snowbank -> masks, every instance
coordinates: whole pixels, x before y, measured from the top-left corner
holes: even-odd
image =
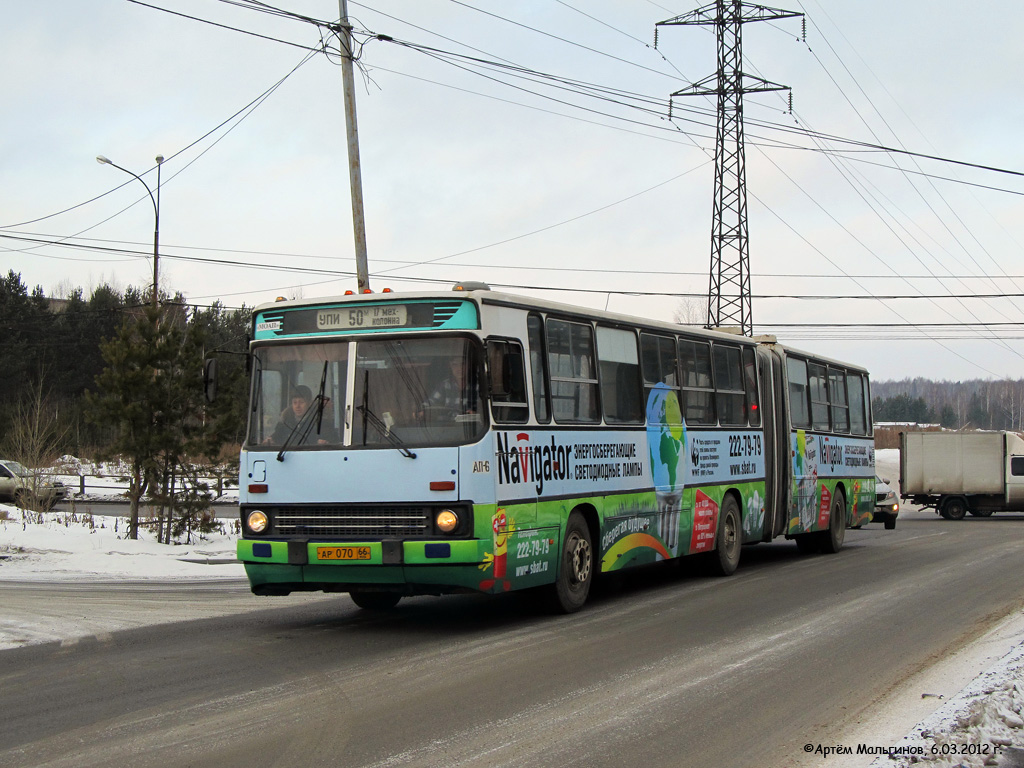
[[[11,581],[75,579],[137,579],[244,578],[243,566],[235,562],[236,523],[221,520],[217,531],[194,539],[192,544],[165,545],[157,543],[155,533],[140,528],[139,540],[127,539],[127,519],[119,517],[51,512],[43,514],[40,522],[34,522],[38,515],[25,516],[17,507],[0,504],[0,522],[0,580]],[[210,568],[209,564],[218,564],[219,568]]]
[[[1024,755],[1017,750],[1024,748],[1024,645],[1018,645],[989,670],[977,678],[955,697],[919,724],[899,743],[894,746],[892,756],[876,758],[870,768],[908,768],[912,766],[980,768],[984,766],[1017,766]]]

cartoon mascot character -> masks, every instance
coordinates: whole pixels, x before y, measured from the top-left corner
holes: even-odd
[[[492,578],[482,580],[479,586],[481,590],[492,591],[498,584],[503,591],[507,591],[512,587],[507,577],[508,560],[507,547],[509,535],[514,529],[514,521],[507,519],[504,508],[498,508],[492,519],[494,554],[486,553],[479,568],[485,571],[489,568],[493,568]]]

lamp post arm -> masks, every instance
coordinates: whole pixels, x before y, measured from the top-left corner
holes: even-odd
[[[138,175],[128,169],[118,165],[104,156],[100,155],[96,158],[99,163],[109,165],[128,174],[138,180],[146,189],[154,209],[154,238],[153,261],[153,281],[152,304],[155,310],[158,306],[158,270],[159,248],[159,209],[160,173],[163,160],[162,156],[156,157],[158,174],[157,193],[156,198],[148,184]]]

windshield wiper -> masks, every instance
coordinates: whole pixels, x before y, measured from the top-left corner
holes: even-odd
[[[403,455],[411,459],[416,459],[416,454],[409,450],[401,439],[396,435],[391,432],[389,426],[384,422],[365,405],[360,405],[356,408],[363,414],[364,420],[364,429],[367,422],[373,426],[381,435]],[[365,443],[365,430],[364,432],[364,445]]]
[[[363,414],[363,445],[366,445],[367,423],[372,424],[383,437],[403,455],[411,459],[416,459],[416,454],[409,450],[398,436],[391,433],[390,426],[383,421],[368,406],[369,390],[368,383],[369,373],[368,369],[364,374],[363,403],[357,406],[357,410]]]
[[[326,402],[325,390],[328,361],[325,360],[319,390],[310,406],[291,430],[277,456],[277,461],[283,461],[287,449],[291,443],[293,438],[298,434],[298,440],[300,444],[305,443],[314,422],[313,416],[315,415],[316,431],[317,436],[322,433],[322,424],[323,414]]]
[[[293,442],[293,438],[299,437],[295,442],[304,443],[310,432],[314,423],[319,421],[318,414],[322,414],[323,407],[322,403],[323,397],[319,393],[314,399],[314,404],[317,408],[309,407],[289,433],[276,457],[278,461],[284,461],[284,456],[288,448]]]

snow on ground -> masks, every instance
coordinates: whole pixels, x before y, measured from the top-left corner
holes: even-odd
[[[1017,645],[996,664],[963,689],[959,694],[916,726],[902,741],[894,745],[889,756],[880,757],[871,763],[871,768],[909,768],[916,765],[938,768],[998,766],[1024,766],[1024,645]]]
[[[127,518],[64,512],[43,512],[41,522],[34,521],[40,516],[29,513],[25,514],[17,507],[0,504],[0,581],[23,581],[72,579],[136,579],[245,578],[242,564],[232,562],[213,569],[208,566],[213,562],[234,561],[237,535],[232,521],[219,521],[220,529],[201,538],[193,537],[194,544],[164,545],[157,542],[155,533],[140,526],[139,540],[127,539]]]

